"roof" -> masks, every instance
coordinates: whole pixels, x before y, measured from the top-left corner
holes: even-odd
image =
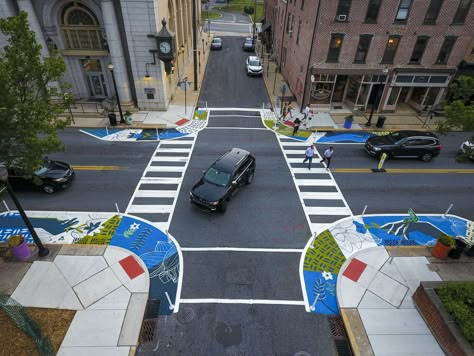
[[[236,165],[251,154],[247,151],[239,148],[233,148],[228,151],[216,161],[214,165],[218,168],[223,171],[229,172],[233,172]]]

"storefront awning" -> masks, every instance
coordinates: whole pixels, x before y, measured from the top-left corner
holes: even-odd
[[[341,75],[379,75],[383,74],[382,70],[380,69],[352,69],[336,68],[338,69],[312,67],[311,70],[311,74],[329,74],[336,75],[334,74]]]

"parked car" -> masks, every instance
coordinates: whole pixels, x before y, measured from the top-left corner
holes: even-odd
[[[222,44],[222,40],[223,39],[215,37],[217,38],[213,38],[211,44],[211,50],[222,50],[223,42]]]
[[[262,64],[260,60],[257,56],[249,56],[246,60],[246,72],[248,76],[261,76],[263,72],[263,69]]]
[[[13,167],[9,167],[9,181],[12,186],[16,188],[38,188],[42,190],[46,193],[51,194],[61,189],[68,187],[74,178],[75,173],[72,167],[68,164],[61,161],[45,160],[41,168],[32,174],[25,174],[21,169]]]
[[[249,37],[245,39],[243,43],[243,50],[245,51],[249,51],[253,52],[255,48],[253,39]]]
[[[460,148],[460,151],[468,157],[469,159],[474,160],[474,137],[473,139],[463,142]]]
[[[256,159],[248,151],[238,148],[233,148],[225,153],[219,158],[204,172],[202,177],[192,188],[190,194],[190,200],[191,204],[205,210],[225,212],[227,207],[228,202],[234,194],[238,192],[242,187],[253,182],[256,165]]]
[[[365,144],[365,149],[370,156],[379,157],[385,152],[389,157],[418,158],[426,162],[430,161],[433,157],[439,155],[442,147],[438,138],[434,133],[418,131],[407,131],[398,131],[382,136],[373,136],[368,139]]]

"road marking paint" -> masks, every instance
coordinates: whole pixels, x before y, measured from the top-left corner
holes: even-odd
[[[231,299],[209,298],[204,298],[202,299],[181,299],[178,301],[182,304],[254,304],[277,305],[298,305],[305,306],[305,301],[287,300],[279,300],[257,299]]]
[[[301,253],[305,250],[301,249],[288,249],[266,248],[245,248],[223,247],[205,247],[201,248],[187,247],[181,247],[182,251],[200,252],[217,251],[235,251],[240,252],[238,251],[249,252],[269,252],[273,253],[273,252],[277,253],[281,252],[288,253]]]
[[[129,167],[121,166],[88,166],[78,165],[74,165],[71,167],[75,170],[127,170],[128,168]]]
[[[474,174],[474,169],[455,169],[445,168],[447,169],[439,168],[429,169],[421,168],[417,169],[403,168],[393,168],[391,169],[385,169],[387,173],[394,173],[421,174],[419,173],[428,174]],[[372,170],[368,168],[335,168],[330,170],[335,173],[372,173]]]

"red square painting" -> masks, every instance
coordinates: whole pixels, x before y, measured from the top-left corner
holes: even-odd
[[[343,273],[344,276],[352,280],[352,281],[357,282],[367,265],[367,264],[355,258],[354,257]]]
[[[145,272],[144,271],[143,269],[133,256],[129,256],[119,261],[120,264],[131,280],[132,279],[133,279]]]

